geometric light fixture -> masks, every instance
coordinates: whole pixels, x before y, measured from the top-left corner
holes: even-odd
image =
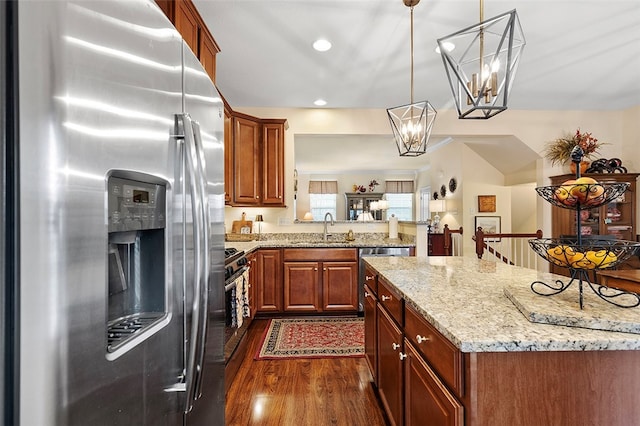
[[[508,99],[523,49],[526,44],[520,23],[515,9],[484,21],[484,1],[480,0],[480,23],[439,39],[437,41],[460,119],[487,119],[507,109]],[[451,50],[451,45],[455,45],[455,50]]]
[[[437,112],[428,101],[423,101],[414,103],[414,57],[413,28],[413,7],[418,4],[420,0],[403,0],[403,3],[410,8],[411,24],[410,50],[411,54],[410,97],[410,104],[387,109],[387,112],[391,126],[395,142],[400,156],[418,156],[425,153]]]

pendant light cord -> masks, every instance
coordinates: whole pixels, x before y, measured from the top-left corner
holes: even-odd
[[[410,98],[410,104],[414,104],[414,96],[413,98],[414,90],[414,39],[413,35],[414,31],[413,10],[414,6],[411,6],[410,9],[411,22],[410,27],[410,46],[411,60],[411,64],[410,71],[411,69],[410,82],[410,91],[411,89]]]

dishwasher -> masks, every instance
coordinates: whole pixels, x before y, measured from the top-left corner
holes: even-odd
[[[358,289],[358,315],[364,315],[364,294],[365,268],[363,258],[367,256],[410,256],[410,247],[361,247],[359,250],[359,266]]]

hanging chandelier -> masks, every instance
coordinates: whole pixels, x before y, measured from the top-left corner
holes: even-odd
[[[445,67],[460,119],[487,119],[507,109],[508,98],[523,48],[526,44],[520,23],[515,9],[484,21],[484,0],[480,0],[480,23],[437,40],[438,45]]]
[[[411,54],[410,99],[410,104],[387,109],[387,111],[395,141],[400,156],[418,156],[425,153],[433,125],[437,112],[428,101],[414,102],[414,54],[413,31],[413,7],[418,4],[420,0],[403,0],[403,3],[410,8],[411,24],[410,50]]]

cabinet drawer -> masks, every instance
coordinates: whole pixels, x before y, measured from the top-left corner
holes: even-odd
[[[357,261],[357,249],[347,248],[332,248],[328,249],[322,248],[287,248],[283,250],[284,261]]]
[[[378,277],[378,299],[380,303],[400,326],[402,327],[403,323],[403,300],[390,286],[383,278]]]
[[[364,280],[364,285],[368,286],[373,295],[377,297],[378,290],[377,275],[373,270],[368,267],[365,267]]]
[[[405,335],[441,378],[459,397],[463,395],[463,361],[462,353],[447,339],[410,306],[405,306]]]

